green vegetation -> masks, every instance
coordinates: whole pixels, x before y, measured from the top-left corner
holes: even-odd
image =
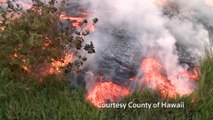
[[[0,31],[0,120],[107,120],[112,119],[121,120],[213,120],[213,114],[213,59],[211,54],[208,54],[204,61],[201,64],[201,75],[198,90],[192,95],[174,100],[169,101],[161,99],[161,96],[155,91],[145,90],[141,93],[137,92],[120,102],[146,102],[153,103],[161,101],[174,102],[178,102],[182,101],[185,102],[185,108],[181,109],[161,109],[163,108],[154,109],[98,109],[89,104],[85,100],[85,93],[87,92],[82,89],[76,90],[72,89],[69,82],[63,74],[59,76],[57,75],[48,75],[44,78],[44,82],[42,84],[36,81],[38,79],[33,77],[23,70],[23,65],[26,65],[33,69],[41,63],[50,62],[51,58],[57,59],[63,52],[64,48],[63,44],[70,44],[72,49],[81,49],[83,43],[68,35],[64,32],[59,32],[59,28],[56,23],[58,23],[59,19],[56,15],[55,7],[53,7],[54,0],[53,0],[48,7],[37,0],[34,0],[38,2],[34,5],[34,10],[29,10],[25,12],[17,8],[16,9],[11,4],[5,12],[4,8],[0,10],[2,19],[0,25],[6,29]],[[11,12],[15,14],[21,14],[22,16],[18,19],[6,18],[6,14]],[[51,39],[52,46],[46,49],[42,49],[43,45],[47,39],[46,38]],[[85,45],[84,49],[89,53],[93,53],[94,52],[92,43],[89,45]],[[14,51],[20,55],[15,59],[11,59],[11,55],[14,55]],[[80,65],[82,60],[77,60]],[[41,10],[41,12],[36,12],[35,10]],[[23,63],[23,59],[25,59],[26,63]],[[40,13],[44,14],[41,17]],[[85,57],[78,57],[83,59]]]
[[[17,80],[9,80],[1,79],[0,90],[0,119],[3,120],[7,119],[26,120],[68,120],[94,120],[98,119],[103,120],[114,119],[135,120],[213,120],[213,113],[212,115],[213,108],[213,80],[212,82],[213,74],[213,62],[212,57],[208,56],[202,64],[200,85],[199,90],[192,95],[187,97],[174,100],[168,102],[177,102],[181,101],[185,102],[185,109],[161,109],[163,108],[155,109],[102,109],[98,109],[89,104],[85,100],[85,91],[81,90],[75,90],[71,89],[69,83],[65,81],[59,81],[53,76],[54,79],[48,80],[44,83],[40,84],[36,82],[32,84],[32,81],[24,82]],[[142,93],[136,93],[125,99],[121,102],[148,102],[152,103],[160,101],[164,101],[156,92],[147,90]],[[192,103],[192,98],[196,101]]]
[[[49,74],[48,72],[40,71],[37,69],[44,69],[49,66],[51,62],[56,61],[61,61],[62,64],[64,61],[63,57],[67,54],[73,54],[77,56],[75,61],[66,65],[66,72],[77,70],[87,59],[85,57],[86,53],[91,54],[95,52],[94,47],[92,43],[88,44],[83,43],[84,39],[83,37],[89,34],[88,30],[82,31],[74,31],[76,30],[71,31],[79,34],[74,36],[70,32],[72,28],[68,26],[63,25],[63,22],[69,22],[66,24],[70,24],[74,21],[69,20],[61,21],[59,16],[62,11],[61,11],[55,7],[55,0],[51,0],[47,5],[43,3],[39,0],[34,0],[34,3],[31,8],[27,10],[23,10],[19,5],[15,5],[8,1],[7,4],[7,8],[0,8],[0,54],[1,62],[0,60],[1,75],[5,77],[16,78],[20,78],[23,80],[29,79],[31,76],[42,78]],[[86,19],[84,22],[79,23],[79,25],[82,29],[87,23]],[[81,55],[82,51],[85,52],[83,56]],[[66,4],[66,2],[62,2],[61,4]],[[43,65],[43,68],[39,67]],[[84,34],[82,35],[78,33]]]

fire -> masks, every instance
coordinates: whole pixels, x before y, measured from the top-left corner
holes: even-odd
[[[199,79],[198,71],[199,70],[195,69],[192,71],[185,71],[169,78],[168,77],[163,67],[160,62],[155,58],[147,58],[143,60],[142,61],[142,67],[144,74],[143,83],[147,85],[151,88],[158,90],[164,98],[175,98],[178,96],[182,96],[191,94],[194,90],[190,85],[189,81],[190,83]]]
[[[145,84],[152,88],[159,90],[163,97],[175,98],[177,94],[174,87],[167,78],[166,73],[165,75],[163,67],[157,59],[153,58],[147,58],[142,61],[142,68],[145,74],[143,80],[144,84]]]
[[[56,60],[52,59],[52,63],[51,64],[52,66],[49,71],[50,74],[57,73],[61,73],[61,69],[59,68],[64,67],[74,60],[74,55],[75,54],[71,53],[69,54],[68,54],[63,57],[59,60]]]
[[[62,14],[59,16],[61,20],[67,20],[68,19],[72,21],[71,24],[73,27],[80,28],[80,23],[84,22],[86,19],[85,17],[76,17],[64,14]],[[85,29],[89,30],[90,32],[94,32],[95,31],[95,27],[94,24],[87,24],[85,27]]]
[[[63,14],[61,14],[60,17],[60,19],[65,20],[69,19],[72,20],[72,26],[77,27],[79,27],[79,23],[84,21],[86,19],[83,17],[75,17]]]
[[[182,76],[186,78],[189,78],[191,80],[198,81],[199,79],[199,71],[197,66],[196,68],[195,68],[191,71],[183,71],[185,72],[181,73],[181,77]]]
[[[29,73],[30,72],[30,68],[26,63],[26,59],[22,59],[21,62],[22,60],[22,68],[25,72]],[[18,49],[15,49],[13,54],[11,55],[10,56],[11,59],[14,60],[19,58],[20,56],[17,50]]]
[[[43,44],[42,50],[43,48],[43,50],[48,48],[48,46],[49,48],[52,43],[52,41],[48,39],[46,40],[45,41]]]
[[[142,82],[142,86],[140,87],[148,87],[155,90],[159,91],[163,98],[175,99],[175,98],[191,94],[194,90],[189,84],[189,82],[194,82],[199,79],[198,69],[196,68],[191,71],[186,71],[178,73],[178,75],[175,75],[171,77],[167,76],[166,72],[163,65],[161,63],[158,59],[153,57],[142,59],[141,66],[144,74],[143,74],[142,78],[130,77],[129,81],[133,81],[137,80],[139,82],[143,81]],[[129,95],[131,94],[130,89],[117,85],[112,82],[104,82],[104,76],[99,76],[98,79],[99,80],[89,91],[87,97],[86,95],[86,100],[93,104],[93,105],[97,107],[102,104],[109,102],[116,102],[120,100],[120,99]]]
[[[116,102],[120,100],[120,99],[129,95],[130,94],[130,90],[124,87],[117,85],[112,82],[99,82],[95,84],[90,90],[87,96],[86,95],[86,100],[87,100],[95,106],[98,107],[98,105],[99,105],[109,102]]]
[[[25,72],[30,72],[30,68],[27,66],[26,61],[24,58],[22,61],[22,67]]]

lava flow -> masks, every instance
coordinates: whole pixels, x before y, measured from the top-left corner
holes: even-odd
[[[59,16],[61,20],[71,20],[71,24],[73,27],[80,28],[81,27],[80,24],[84,22],[86,19],[85,17],[76,17],[64,14],[62,14]],[[94,24],[86,24],[86,26],[84,26],[85,29],[91,31],[89,32],[94,32],[95,31],[95,27]]]
[[[189,83],[185,83],[184,79],[191,80],[189,81],[193,82],[199,78],[198,74],[197,69],[195,69],[191,71],[185,71],[182,73],[178,73],[180,74],[170,78],[168,78],[168,77],[165,70],[163,66],[158,59],[154,58],[155,57],[152,57],[148,58],[142,59],[141,66],[144,73],[142,79],[138,79],[138,83],[142,81],[142,87],[146,87],[159,91],[159,92],[163,98],[174,99],[178,97],[178,96],[182,96],[191,94],[194,90],[194,89],[189,86]],[[117,102],[124,97],[130,95],[131,91],[129,88],[126,88],[113,83],[114,82],[105,82],[102,80],[98,82],[89,90],[89,91],[86,97],[86,100],[93,104],[93,105],[97,107],[101,105],[102,104],[109,102]]]
[[[154,89],[158,90],[164,98],[175,98],[178,96],[182,96],[191,94],[194,91],[193,87],[192,87],[189,85],[193,83],[189,83],[192,82],[197,81],[199,77],[197,69],[193,69],[193,71],[185,71],[169,78],[168,77],[163,66],[161,64],[156,58],[147,58],[142,60],[142,67],[144,74],[143,79],[143,83],[147,86]]]
[[[98,105],[99,105],[109,102],[117,102],[122,98],[127,96],[130,95],[130,90],[124,87],[117,85],[112,82],[99,82],[95,84],[91,90],[89,90],[89,92],[86,98],[86,100],[87,100],[95,106],[98,107]]]
[[[147,86],[154,89],[158,89],[164,98],[165,97],[174,98],[176,95],[177,94],[174,87],[169,81],[164,73],[164,70],[162,66],[158,61],[157,59],[153,58],[147,58],[142,61],[142,68],[145,75],[144,74],[143,83]]]

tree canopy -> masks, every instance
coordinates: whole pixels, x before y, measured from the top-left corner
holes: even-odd
[[[56,0],[50,0],[48,4],[45,4],[39,0],[33,0],[33,4],[30,9],[24,10],[19,5],[14,3],[10,1],[7,2],[7,8],[0,8],[0,59],[0,77],[2,78],[6,77],[13,78],[15,77],[20,78],[26,78],[29,76],[43,76],[36,70],[46,69],[50,69],[50,67],[54,67],[53,62],[59,62],[62,64],[65,62],[63,58],[67,55],[71,54],[79,57],[75,57],[75,60],[70,61],[65,65],[58,66],[66,69],[65,72],[69,72],[80,67],[86,59],[86,56],[81,55],[80,51],[86,51],[87,54],[95,53],[94,47],[93,43],[87,44],[84,43],[84,36],[88,35],[89,31],[87,30],[83,32],[71,29],[72,26],[64,26],[64,22],[59,18],[62,9],[55,7]],[[86,19],[83,22],[79,23],[79,27],[84,27],[84,24],[88,24]],[[65,20],[65,22],[73,22],[70,20]],[[97,19],[94,19],[94,25],[97,21]],[[63,0],[61,4],[66,4]]]

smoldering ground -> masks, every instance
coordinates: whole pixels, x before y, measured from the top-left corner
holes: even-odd
[[[140,76],[144,72],[140,72],[140,63],[143,58],[150,57],[155,57],[159,59],[165,68],[168,78],[174,75],[198,65],[200,61],[205,55],[205,48],[211,46],[212,36],[209,34],[212,32],[211,21],[212,15],[209,13],[213,9],[203,1],[199,0],[185,2],[180,0],[176,1],[167,1],[166,4],[159,5],[150,0],[118,0],[114,1],[98,0],[88,0],[83,2],[90,5],[90,10],[95,10],[96,12],[90,16],[91,18],[95,17],[99,18],[99,23],[96,27],[96,31],[87,37],[86,39],[92,40],[96,48],[96,55],[88,56],[89,58],[85,66],[85,70],[92,73],[94,75],[103,75],[105,80],[109,80],[121,85],[128,86],[129,84],[129,79],[133,76]],[[181,83],[185,82],[189,87],[196,88],[196,85],[188,80],[180,80],[178,81]],[[90,83],[95,79],[88,75],[92,78],[86,80],[86,83]],[[208,10],[209,12],[203,12]],[[202,19],[207,18],[209,19]]]
[[[143,72],[141,72],[140,64],[142,59],[148,57],[155,57],[160,60],[164,67],[168,78],[188,69],[195,65],[199,65],[199,61],[205,56],[205,47],[211,46],[212,36],[211,34],[213,25],[212,22],[213,18],[212,14],[212,7],[202,0],[185,1],[181,0],[175,0],[164,1],[163,5],[160,1],[146,0],[115,0],[111,1],[107,0],[87,0],[85,1],[70,1],[68,6],[66,8],[66,12],[70,14],[74,14],[79,10],[96,11],[93,13],[88,15],[88,19],[97,17],[100,20],[96,27],[96,31],[85,38],[86,42],[93,41],[96,50],[96,54],[88,56],[88,60],[83,67],[83,73],[73,77],[75,78],[86,81],[86,83],[93,83],[91,76],[98,75],[103,75],[105,80],[111,80],[117,83],[125,86],[129,86],[129,79],[132,77],[142,76]],[[189,80],[181,80],[178,82],[186,82],[189,86],[193,86]],[[90,76],[89,78],[84,76]],[[85,73],[90,73],[86,75]]]

